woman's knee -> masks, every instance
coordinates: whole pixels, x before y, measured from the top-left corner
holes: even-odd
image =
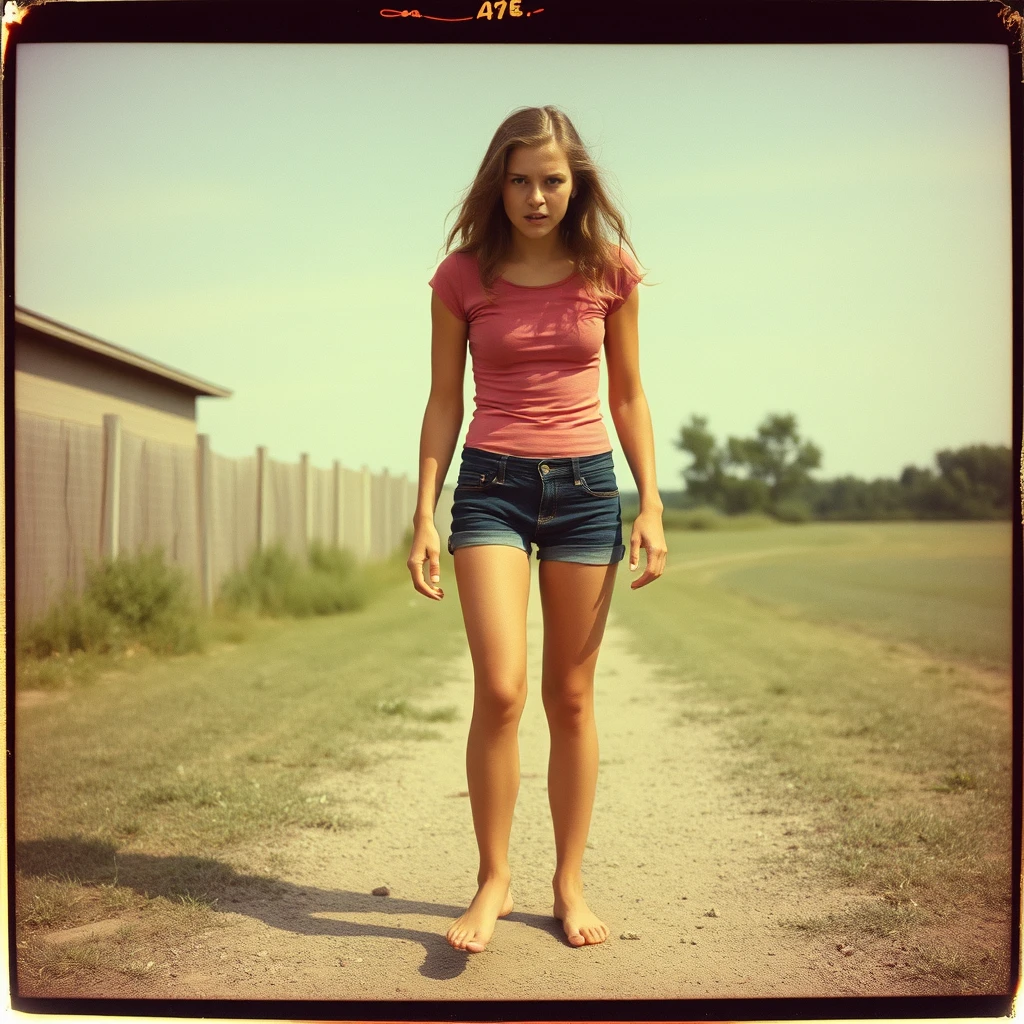
[[[521,678],[503,677],[505,678],[477,680],[475,686],[474,715],[482,714],[489,720],[499,724],[518,723],[525,705],[527,689],[525,677]]]
[[[594,710],[592,680],[586,679],[567,682],[563,681],[546,683],[542,692],[545,711],[550,724],[571,728],[579,727],[593,720]]]

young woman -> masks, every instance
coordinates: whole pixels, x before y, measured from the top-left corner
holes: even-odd
[[[532,544],[537,544],[544,629],[542,696],[550,731],[548,792],[555,833],[554,916],[562,922],[569,945],[580,946],[604,942],[610,930],[585,903],[581,870],[597,780],[598,746],[593,704],[593,679],[619,561],[624,557],[620,505],[608,435],[600,413],[598,390],[601,346],[606,354],[609,411],[639,492],[640,510],[630,534],[630,570],[638,568],[640,547],[646,549],[646,569],[630,584],[633,590],[660,577],[667,555],[657,486],[651,420],[638,369],[638,269],[626,252],[605,238],[608,227],[629,244],[622,219],[569,118],[554,106],[515,110],[495,132],[446,244],[461,236],[432,277],[432,379],[420,440],[418,498],[409,568],[416,591],[433,600],[443,600],[434,512],[463,421],[463,386],[467,347],[472,355],[476,407],[460,458],[449,542],[474,670],[474,706],[467,747],[468,786],[479,853],[478,889],[469,907],[446,933],[453,948],[482,952],[501,917],[512,911],[508,846],[519,781],[518,727],[526,696],[526,620]]]

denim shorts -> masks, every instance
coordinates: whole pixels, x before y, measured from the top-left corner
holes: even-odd
[[[621,508],[611,452],[590,456],[547,458],[529,458],[492,452],[464,446],[452,506],[452,531],[447,544],[450,553],[461,547],[489,544],[506,545],[521,548],[530,557],[535,542],[538,559],[600,565],[615,563],[624,558],[625,548],[622,539]]]

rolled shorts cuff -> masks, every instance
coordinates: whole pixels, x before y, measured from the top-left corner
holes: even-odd
[[[582,549],[564,545],[559,546],[539,547],[537,554],[538,560],[571,562],[580,564],[601,565],[616,563],[624,558],[625,552],[625,544],[621,544],[599,549]]]
[[[449,554],[453,554],[455,549],[463,547],[486,545],[498,545],[515,547],[525,552],[529,558],[531,546],[517,533],[510,531],[477,531],[468,531],[453,532],[448,538],[447,547]]]

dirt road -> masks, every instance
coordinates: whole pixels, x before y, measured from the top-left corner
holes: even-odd
[[[465,778],[464,747],[472,699],[472,675],[468,652],[451,666],[432,702],[459,707],[459,720],[436,726],[443,739],[392,744],[379,764],[365,773],[338,775],[318,790],[344,797],[365,826],[342,832],[305,831],[273,856],[282,885],[273,897],[219,907],[222,923],[181,951],[173,977],[150,981],[147,994],[181,998],[318,999],[536,999],[773,997],[914,994],[883,965],[885,949],[837,952],[835,936],[810,937],[780,922],[840,910],[862,896],[847,890],[821,892],[786,851],[799,844],[808,823],[764,813],[758,799],[726,781],[722,766],[734,756],[712,724],[673,724],[679,706],[669,682],[630,654],[613,609],[598,667],[595,690],[602,762],[585,874],[588,901],[611,927],[611,938],[599,947],[571,948],[551,913],[552,836],[546,793],[547,731],[538,689],[542,630],[535,570],[529,615],[529,696],[520,731],[522,780],[512,839],[514,913],[500,921],[487,951],[472,955],[451,950],[443,935],[475,891],[475,847]],[[391,895],[371,895],[384,884]]]

